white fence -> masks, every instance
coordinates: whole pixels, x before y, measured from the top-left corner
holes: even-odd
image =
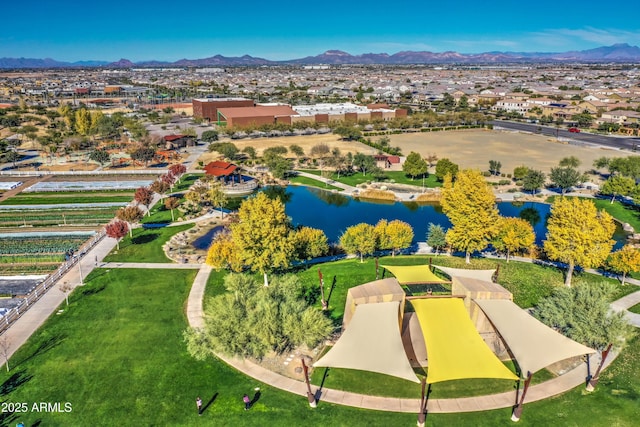
[[[4,333],[10,326],[14,322],[18,319],[38,300],[52,287],[56,284],[56,282],[77,264],[88,251],[106,236],[105,230],[103,229],[94,235],[77,250],[77,255],[65,262],[53,273],[35,287],[22,301],[18,306],[8,311],[5,315],[0,318],[0,334]]]

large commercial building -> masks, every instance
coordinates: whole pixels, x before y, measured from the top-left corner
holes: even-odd
[[[193,110],[193,116],[196,118],[206,119],[212,122],[214,121],[218,121],[218,109],[223,108],[252,107],[256,105],[254,101],[246,98],[201,98],[192,100]]]
[[[230,127],[244,127],[267,124],[275,124],[279,123],[290,124],[302,121],[313,123],[328,123],[336,121],[382,120],[387,121],[397,117],[403,117],[407,115],[407,111],[403,109],[391,109],[387,104],[372,104],[363,106],[350,103],[322,104],[292,106],[280,104],[256,104],[252,100],[241,98],[206,98],[206,99],[193,99],[193,113],[195,118],[205,118],[211,122],[224,123]]]

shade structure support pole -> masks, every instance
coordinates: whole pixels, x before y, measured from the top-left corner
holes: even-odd
[[[586,388],[587,392],[593,392],[599,380],[599,376],[602,368],[609,353],[611,349],[613,344],[609,344],[606,349],[602,353],[601,360],[595,373],[592,377],[588,377]]]
[[[317,402],[315,396],[311,391],[311,389],[308,372],[308,368],[303,357],[301,360],[304,375],[305,381],[307,388],[307,396],[309,404],[311,408],[316,408],[317,404]]]
[[[519,421],[523,410],[523,406],[524,400],[530,384],[532,376],[532,372],[528,372],[527,375],[520,400],[515,407],[512,413],[511,420],[515,422]]]

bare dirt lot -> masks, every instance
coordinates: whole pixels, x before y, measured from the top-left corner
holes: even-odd
[[[560,159],[570,156],[574,156],[581,160],[581,170],[585,171],[591,168],[594,160],[603,156],[610,157],[624,157],[631,154],[627,152],[595,147],[588,147],[559,142],[547,136],[522,133],[484,130],[455,131],[390,135],[391,145],[401,147],[404,155],[414,151],[424,156],[435,154],[440,158],[447,158],[463,168],[474,168],[482,170],[488,170],[490,160],[501,161],[503,173],[512,173],[515,167],[523,165],[549,173],[551,168],[557,166]],[[343,152],[375,154],[376,150],[358,142],[341,141],[336,134],[319,135],[235,140],[227,140],[233,143],[241,150],[248,146],[254,147],[260,156],[267,147],[280,146],[289,147],[294,144],[301,146],[308,155],[313,146],[320,143],[326,143],[332,150],[335,146]],[[216,152],[203,155],[200,159],[206,163],[219,157]],[[381,137],[370,137],[374,142]]]
[[[557,141],[553,138],[546,136],[512,132],[507,132],[484,130],[470,130],[427,133],[416,133],[391,136],[391,145],[401,147],[404,155],[414,151],[424,156],[435,153],[439,159],[446,158],[459,165],[463,168],[474,168],[482,170],[488,170],[490,160],[501,161],[503,173],[512,173],[515,167],[523,165],[542,171],[548,174],[551,168],[557,166],[560,159],[570,156],[574,156],[581,160],[581,170],[587,170],[591,168],[594,160],[601,157],[627,157],[630,153],[609,149],[571,145]]]

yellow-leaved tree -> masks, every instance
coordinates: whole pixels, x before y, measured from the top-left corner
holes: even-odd
[[[389,222],[385,219],[381,219],[374,228],[377,240],[377,249],[386,250],[390,249],[393,257],[395,253],[410,246],[414,237],[414,231],[410,224],[400,220],[393,220]]]
[[[535,234],[532,225],[524,219],[512,217],[501,217],[498,223],[498,230],[496,235],[492,242],[493,246],[500,252],[505,252],[507,262],[509,262],[512,253],[529,249],[534,245],[535,239]]]
[[[622,274],[622,285],[626,284],[625,283],[627,273],[640,271],[640,250],[629,245],[625,245],[623,248],[611,254],[607,262],[608,266],[614,271]]]
[[[244,201],[238,211],[238,221],[231,224],[230,229],[233,241],[238,251],[238,256],[245,265],[249,266],[252,271],[258,271],[264,275],[264,285],[268,286],[267,273],[279,268],[288,268],[295,255],[295,249],[289,219],[285,212],[285,207],[280,199],[270,199],[266,194],[261,192],[255,196]]]
[[[363,256],[371,254],[375,251],[377,242],[375,230],[374,226],[366,223],[360,223],[347,228],[340,238],[340,244],[347,253],[357,253],[360,257],[360,262],[363,262]]]
[[[81,108],[75,112],[75,129],[77,133],[84,136],[89,135],[91,127],[91,115],[89,111],[85,108]]]
[[[207,264],[218,270],[227,268],[233,271],[238,272],[242,271],[242,261],[239,257],[231,233],[227,231],[223,231],[216,234],[209,248],[206,259],[206,264]]]
[[[494,194],[479,170],[463,170],[458,173],[454,184],[449,174],[445,175],[441,202],[443,210],[453,226],[446,232],[446,242],[455,249],[464,251],[466,256],[466,263],[470,263],[470,254],[475,251],[479,251],[485,248],[496,233],[499,214],[496,206]]]
[[[574,267],[578,265],[584,268],[592,268],[602,265],[608,257],[615,242],[612,238],[615,229],[615,225],[611,216],[604,211],[598,211],[594,203],[590,200],[564,197],[558,199],[553,203],[547,225],[547,238],[544,243],[544,249],[550,259],[562,262],[568,265],[565,283],[567,287],[571,287],[571,280]]]

